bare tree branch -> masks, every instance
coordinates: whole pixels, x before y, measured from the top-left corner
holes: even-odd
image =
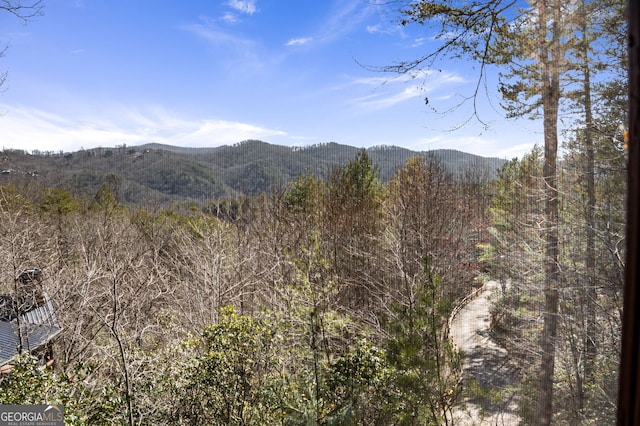
[[[30,20],[36,17],[42,16],[44,13],[44,0],[0,0],[0,10],[7,12],[15,16],[21,20],[26,24]]]

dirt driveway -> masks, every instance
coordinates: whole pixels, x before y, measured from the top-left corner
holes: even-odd
[[[499,284],[491,280],[479,291],[478,295],[458,312],[451,323],[450,334],[454,342],[463,355],[463,376],[465,392],[464,404],[454,411],[455,425],[518,425],[517,402],[512,386],[517,376],[517,368],[510,363],[507,352],[490,338],[490,308],[493,293],[499,291]]]

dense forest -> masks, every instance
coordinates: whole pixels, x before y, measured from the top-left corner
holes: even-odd
[[[245,195],[252,196],[262,193],[281,190],[291,181],[302,175],[310,174],[324,176],[331,168],[347,164],[358,153],[358,148],[332,142],[301,147],[291,147],[271,144],[256,140],[246,140],[236,144],[210,148],[187,148],[157,144],[86,149],[73,152],[63,152],[11,150],[7,149],[0,153],[0,183],[36,182],[43,186],[53,185],[69,192],[75,196],[93,196],[107,179],[115,179],[121,203],[148,207],[152,205],[158,207],[202,206],[217,200]],[[381,179],[385,182],[413,156],[435,157],[452,174],[459,177],[471,169],[490,178],[495,177],[504,159],[482,157],[454,150],[437,150],[418,152],[395,146],[378,146],[365,149]]]
[[[14,274],[37,265],[45,274],[44,286],[55,302],[58,318],[65,329],[54,342],[55,370],[38,369],[27,353],[18,360],[11,375],[2,379],[2,403],[54,402],[66,405],[68,419],[91,424],[111,422],[218,424],[343,423],[391,423],[425,417],[438,424],[456,403],[458,357],[447,340],[447,319],[455,302],[470,292],[479,269],[477,245],[485,234],[489,197],[482,189],[488,182],[456,181],[437,163],[417,156],[399,170],[388,185],[382,184],[364,150],[344,167],[333,169],[325,181],[311,175],[298,178],[284,192],[240,199],[234,217],[222,220],[201,212],[154,211],[124,207],[115,196],[117,190],[109,180],[93,198],[77,199],[60,189],[42,190],[5,185],[1,189],[3,281],[5,293],[11,292]]]
[[[453,412],[470,393],[489,395],[500,390],[470,388],[460,382],[461,355],[448,339],[448,320],[456,305],[491,276],[505,284],[492,314],[494,334],[521,366],[519,390],[522,419],[534,414],[528,401],[536,396],[535,364],[541,300],[539,287],[541,159],[539,150],[505,164],[495,180],[471,173],[456,179],[436,160],[416,155],[384,184],[364,149],[345,165],[328,170],[325,178],[306,174],[288,184],[284,190],[231,200],[234,214],[218,217],[206,211],[155,210],[121,204],[116,181],[107,179],[93,197],[74,197],[63,189],[9,184],[0,187],[2,293],[11,294],[19,271],[37,266],[44,271],[43,287],[54,301],[63,332],[52,342],[53,367],[44,367],[28,352],[17,358],[12,373],[2,377],[2,404],[52,402],[65,405],[67,423],[79,424],[452,424]],[[561,418],[611,419],[614,414],[621,289],[623,154],[614,147],[604,155],[598,179],[598,269],[584,268],[584,200],[580,196],[579,152],[572,152],[563,163],[563,236],[563,268],[568,285],[563,293],[558,390],[566,404],[558,405]],[[586,278],[594,279],[594,287],[584,285]]]
[[[440,56],[475,60],[479,74],[476,93],[464,99],[476,101],[488,66],[499,67],[499,88],[507,116],[542,119],[542,146],[503,164],[495,177],[468,167],[455,174],[434,156],[413,155],[384,177],[368,150],[354,150],[346,164],[322,164],[320,172],[304,168],[281,180],[272,165],[256,160],[244,169],[227,169],[229,177],[247,191],[226,188],[221,181],[195,179],[213,169],[177,160],[172,177],[155,176],[153,180],[163,194],[190,187],[193,198],[209,201],[177,206],[165,202],[131,203],[121,176],[100,173],[79,175],[82,191],[63,178],[44,186],[33,172],[0,184],[0,293],[17,297],[17,280],[23,270],[42,269],[42,288],[52,299],[62,330],[43,354],[22,351],[7,374],[0,375],[0,404],[62,404],[67,424],[358,425],[451,425],[469,398],[496,403],[510,391],[463,381],[461,367],[466,355],[449,340],[450,317],[491,278],[500,284],[491,312],[491,338],[500,343],[518,369],[512,383],[522,424],[615,424],[625,250],[625,222],[627,81],[623,6],[621,1],[532,1],[521,10],[516,3],[497,0],[463,2],[419,0],[399,11],[403,25],[435,26],[442,48],[384,70],[402,74],[431,67]],[[82,158],[63,154],[55,158],[69,169]],[[95,157],[105,164],[118,156],[105,152]],[[273,176],[277,185],[260,186]]]

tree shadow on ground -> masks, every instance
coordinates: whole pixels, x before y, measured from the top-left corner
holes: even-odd
[[[463,381],[465,401],[480,407],[481,412],[479,414],[483,417],[499,418],[501,414],[507,414],[511,416],[517,416],[517,394],[513,383],[518,383],[520,379],[520,369],[512,363],[505,350],[493,342],[490,331],[485,330],[476,332],[486,344],[475,346],[466,352],[461,354],[465,362],[465,368],[463,376]]]

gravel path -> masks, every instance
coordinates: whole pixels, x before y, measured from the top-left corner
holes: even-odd
[[[459,311],[451,323],[450,334],[454,342],[463,355],[463,376],[466,398],[463,405],[454,411],[455,425],[519,425],[516,396],[510,388],[514,381],[518,370],[510,362],[507,352],[490,338],[490,310],[492,294],[498,290],[498,283],[491,281],[484,286],[477,296]]]

